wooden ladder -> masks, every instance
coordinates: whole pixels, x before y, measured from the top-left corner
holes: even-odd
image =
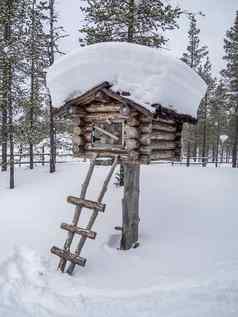
[[[51,248],[51,252],[61,258],[58,265],[58,270],[64,272],[68,260],[70,263],[67,270],[67,274],[72,274],[76,265],[84,267],[86,264],[86,259],[81,257],[80,254],[85,243],[87,239],[96,239],[96,232],[92,231],[92,228],[98,216],[99,212],[104,212],[106,205],[102,203],[105,194],[108,188],[108,185],[118,162],[118,156],[115,156],[113,163],[107,176],[104,182],[98,198],[96,202],[85,199],[88,187],[93,174],[96,162],[97,156],[95,156],[91,162],[90,166],[85,179],[82,186],[81,193],[79,198],[71,196],[67,198],[68,203],[70,203],[76,206],[73,219],[72,224],[61,223],[61,228],[68,231],[68,236],[64,244],[63,250],[54,246]],[[92,209],[92,214],[89,219],[89,221],[85,229],[78,226],[79,219],[83,208]],[[71,253],[70,249],[75,235],[80,235],[80,238],[75,250],[75,253]]]

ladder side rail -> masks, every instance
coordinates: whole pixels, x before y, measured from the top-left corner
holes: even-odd
[[[90,162],[90,166],[85,179],[82,185],[80,196],[81,199],[85,198],[90,181],[96,164],[96,155],[93,160]],[[75,233],[73,232],[68,232],[68,236],[64,244],[64,250],[69,252]],[[73,220],[72,222],[74,226],[77,226],[82,209],[82,207],[81,206],[77,206],[75,209]],[[61,270],[59,271],[64,272],[67,261],[63,258],[61,258],[58,265],[58,270]]]
[[[103,184],[103,186],[98,198],[97,202],[99,202],[101,203],[108,188],[108,185],[110,181],[115,169],[118,162],[118,156],[116,156],[114,160],[113,164]],[[89,220],[89,222],[86,228],[87,230],[91,230],[99,213],[98,210],[94,210]],[[83,247],[85,243],[87,238],[83,236],[80,239],[75,251],[75,254],[78,255],[80,254]],[[75,266],[75,264],[71,262],[67,270],[68,275],[69,274],[72,274],[74,270]]]

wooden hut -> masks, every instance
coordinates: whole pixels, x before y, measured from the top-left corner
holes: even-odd
[[[53,104],[59,107],[55,112],[56,116],[71,118],[73,126],[73,152],[75,157],[92,159],[79,197],[68,197],[67,201],[76,206],[72,224],[61,224],[62,229],[68,231],[68,236],[62,250],[54,246],[50,251],[60,257],[59,269],[64,273],[66,262],[70,262],[67,272],[72,274],[75,265],[85,266],[86,260],[80,256],[86,239],[95,239],[97,233],[93,231],[93,226],[99,213],[105,210],[106,205],[102,204],[109,182],[118,163],[124,166],[125,173],[124,190],[124,196],[122,202],[122,224],[115,228],[122,231],[120,249],[127,250],[138,245],[139,221],[140,165],[160,160],[179,160],[181,153],[181,136],[184,122],[195,124],[196,120],[193,116],[196,112],[197,107],[205,93],[206,85],[197,74],[182,62],[166,55],[162,54],[159,50],[128,43],[115,43],[111,42],[93,45],[80,49],[67,56],[51,68],[48,74],[48,83],[51,91]],[[86,192],[91,179],[96,161],[99,157],[104,158],[113,158],[113,163],[96,200],[90,201],[86,199]],[[79,228],[79,219],[83,208],[93,211],[85,228]],[[71,252],[71,245],[76,234],[81,236],[74,253]],[[172,104],[178,111],[168,105]]]
[[[152,161],[163,160],[179,160],[181,152],[181,135],[184,122],[195,123],[195,119],[189,115],[183,114],[179,114],[170,109],[158,104],[151,105],[147,108],[137,103],[130,99],[130,92],[117,93],[111,90],[111,86],[107,81],[81,95],[69,101],[63,106],[57,110],[56,115],[71,116],[73,124],[73,152],[75,157],[84,158],[91,158],[96,154],[100,157],[112,157],[119,155],[121,161],[143,164],[148,164]],[[155,110],[153,112],[147,109]]]

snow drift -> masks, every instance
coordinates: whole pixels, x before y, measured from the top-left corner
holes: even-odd
[[[184,63],[167,52],[163,52],[159,49],[142,46],[135,44],[112,42],[100,43],[77,49],[68,55],[58,60],[53,66],[49,68],[47,78],[48,86],[51,92],[53,103],[55,107],[60,107],[67,101],[82,94],[88,90],[101,83],[107,81],[111,83],[113,91],[120,91],[129,92],[131,99],[152,111],[152,104],[159,103],[166,107],[172,108],[179,113],[189,114],[195,117],[199,105],[201,100],[205,94],[207,86],[200,76]]]
[[[2,173],[0,180],[1,210],[0,217],[1,226],[0,237],[2,242],[0,257],[0,317],[129,317],[238,317],[238,218],[236,196],[237,195],[238,171],[228,168],[189,168],[152,165],[141,167],[140,232],[140,247],[126,252],[117,250],[119,236],[113,228],[121,224],[121,189],[110,184],[104,201],[107,205],[106,212],[99,217],[95,227],[98,234],[96,240],[88,240],[82,256],[87,258],[88,262],[85,268],[77,268],[73,277],[57,272],[58,258],[48,253],[53,244],[62,248],[67,234],[60,229],[60,223],[72,220],[73,208],[64,201],[69,194],[78,195],[81,182],[87,172],[88,162],[59,164],[56,175],[49,175],[47,166],[34,169],[16,168],[17,188],[13,191],[7,190],[8,174]],[[97,166],[93,178],[94,182],[89,187],[88,198],[93,200],[99,192],[109,167]],[[82,214],[81,227],[88,221],[88,213]]]

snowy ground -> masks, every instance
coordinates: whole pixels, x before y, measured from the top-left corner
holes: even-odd
[[[17,188],[13,191],[8,190],[8,179],[4,174],[0,174],[0,220],[1,226],[0,239],[1,243],[0,262],[0,317],[74,317],[78,316],[91,317],[137,317],[209,317],[223,317],[238,316],[238,224],[237,199],[238,171],[230,168],[219,169],[195,167],[190,168],[182,167],[154,166],[142,168],[141,183],[141,228],[140,247],[125,253],[117,250],[118,237],[113,227],[121,224],[121,190],[112,185],[104,200],[107,205],[105,214],[101,216],[94,229],[99,233],[95,241],[88,241],[82,254],[89,261],[84,269],[77,269],[73,277],[55,272],[58,258],[49,254],[52,244],[62,248],[66,233],[59,228],[61,222],[71,222],[74,209],[64,201],[67,195],[77,195],[87,168],[87,163],[60,164],[56,175],[49,175],[47,169],[40,167],[33,171],[23,168],[17,169]],[[108,167],[97,167],[94,186],[90,189],[89,198],[94,199]]]

